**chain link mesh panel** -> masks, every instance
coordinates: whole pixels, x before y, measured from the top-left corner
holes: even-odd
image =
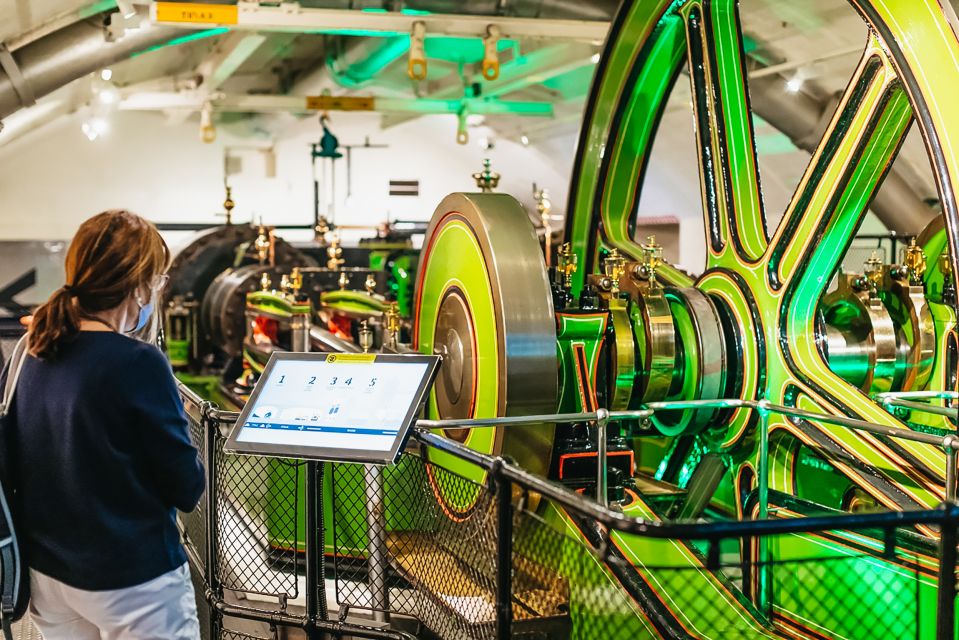
[[[206,566],[207,560],[207,497],[205,492],[195,509],[189,513],[179,513],[178,515],[185,546],[188,552],[194,559],[195,563],[200,567]],[[205,428],[200,407],[192,406],[187,402],[187,416],[189,424],[189,433],[192,442],[197,449],[201,460],[205,460],[206,448]]]
[[[297,528],[302,502],[299,496],[301,464],[289,460],[225,454],[222,449],[224,439],[221,434],[217,437],[216,468],[217,554],[215,568],[220,585],[229,590],[288,598],[297,598],[298,590],[296,567],[298,546]]]
[[[264,636],[254,635],[246,633],[224,629],[220,632],[219,639],[222,640],[272,640],[273,636]]]
[[[368,469],[361,465],[334,465],[334,532],[336,587],[339,602],[361,609],[382,609],[387,605],[391,611],[416,617],[443,638],[487,638],[492,634],[495,597],[496,524],[493,497],[485,488],[438,467],[424,464],[417,456],[405,455],[395,467],[386,469],[382,477],[381,498],[375,497],[376,489]],[[377,547],[377,540],[369,535],[369,523],[373,523],[372,531],[383,530],[378,545],[386,560],[380,567],[367,561],[371,549]],[[434,485],[444,487],[447,505],[432,497]],[[455,505],[469,505],[457,514]],[[367,502],[368,493],[375,499]]]

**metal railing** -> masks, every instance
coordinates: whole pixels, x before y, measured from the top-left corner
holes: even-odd
[[[936,615],[937,638],[953,638],[958,507],[955,503],[956,453],[959,443],[955,437],[934,435],[758,401],[718,400],[654,403],[639,411],[595,412],[469,420],[419,421],[412,439],[428,449],[443,452],[483,470],[492,512],[490,521],[495,523],[490,563],[495,564],[495,577],[490,588],[495,602],[495,632],[488,637],[507,638],[514,632],[515,614],[514,579],[518,525],[535,516],[514,505],[514,489],[544,497],[567,514],[604,527],[593,552],[612,568],[610,537],[612,531],[650,539],[700,541],[705,545],[706,569],[719,567],[720,543],[727,540],[758,541],[758,560],[753,567],[758,575],[757,603],[762,614],[771,615],[771,561],[766,541],[774,536],[814,532],[882,530],[887,555],[896,552],[895,532],[904,527],[940,527],[937,578],[938,588]],[[669,522],[631,517],[606,506],[605,433],[608,422],[648,419],[660,411],[701,410],[719,408],[745,408],[757,411],[760,418],[760,445],[757,490],[759,520],[700,522]],[[947,499],[942,508],[932,510],[769,519],[769,417],[775,414],[940,446],[947,455]],[[205,437],[203,449],[208,471],[208,490],[204,499],[205,561],[193,552],[191,558],[203,571],[207,600],[212,607],[211,638],[224,617],[237,617],[305,629],[310,636],[321,633],[348,633],[356,637],[397,639],[410,636],[394,631],[329,619],[323,586],[329,572],[323,561],[321,463],[304,462],[306,533],[304,548],[307,605],[302,615],[229,603],[224,598],[223,584],[215,569],[222,514],[218,512],[216,473],[224,426],[235,421],[238,413],[219,411],[181,386],[185,402],[194,404],[191,415],[201,415]],[[505,427],[546,423],[592,422],[597,426],[597,501],[528,472],[501,457],[485,455],[431,431],[438,429]],[[389,609],[389,586],[384,582],[395,547],[386,546],[387,527],[375,519],[383,514],[382,475],[371,478],[364,474],[361,498],[373,499],[378,505],[360,515],[367,518],[369,537],[363,550],[371,594],[369,610]],[[415,494],[420,501],[429,493],[419,489]],[[335,465],[334,470],[350,466]]]
[[[959,393],[952,391],[911,391],[909,392],[889,392],[877,394],[876,398],[888,412],[892,408],[898,408],[947,417],[959,422],[959,405],[950,407],[934,405],[929,401],[946,400],[956,403],[959,399]]]

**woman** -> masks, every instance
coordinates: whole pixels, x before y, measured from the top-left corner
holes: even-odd
[[[175,510],[192,511],[201,496],[205,476],[192,443],[170,366],[152,342],[158,324],[154,308],[170,262],[170,252],[154,226],[130,212],[113,210],[99,214],[82,224],[66,253],[66,284],[36,311],[28,335],[28,350],[11,408],[10,475],[19,491],[17,524],[31,571],[31,616],[46,640],[199,638],[192,582],[175,523]]]

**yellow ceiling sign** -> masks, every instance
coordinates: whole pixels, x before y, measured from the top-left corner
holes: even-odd
[[[236,5],[219,5],[200,3],[155,2],[154,6],[156,11],[154,19],[158,22],[198,23],[207,24],[238,24],[238,9]]]
[[[327,110],[338,111],[370,111],[375,109],[375,98],[364,96],[338,96],[322,95],[320,96],[308,96],[306,99],[306,109],[323,111]]]

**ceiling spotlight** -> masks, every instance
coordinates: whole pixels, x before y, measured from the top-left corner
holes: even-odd
[[[599,52],[597,52],[592,55],[590,59],[593,64],[597,64],[600,60],[601,57]]]
[[[81,126],[81,130],[88,140],[92,142],[105,135],[109,132],[109,123],[105,118],[99,117],[93,117],[84,121]]]
[[[791,93],[795,93],[799,92],[802,87],[804,82],[804,78],[797,73],[796,75],[789,79],[786,83],[786,90]]]
[[[112,70],[108,68],[103,68],[100,73],[100,78],[104,81],[109,82],[112,78],[113,74]]]
[[[97,93],[97,98],[101,104],[108,105],[115,105],[119,100],[119,92],[111,83],[101,89]]]
[[[525,146],[529,146],[530,142],[529,138],[527,135],[523,134],[520,139],[522,145]]]

